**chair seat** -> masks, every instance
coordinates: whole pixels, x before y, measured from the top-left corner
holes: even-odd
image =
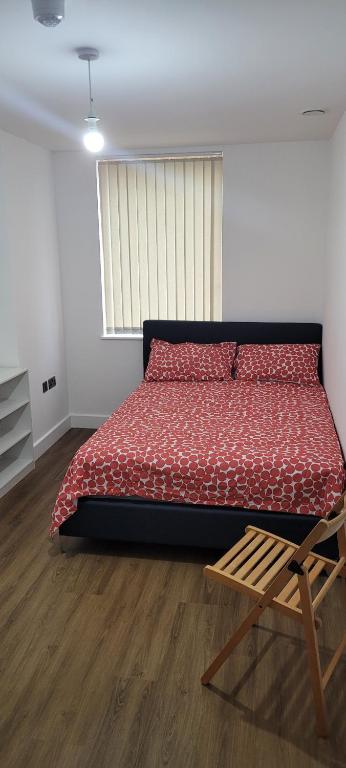
[[[253,526],[248,526],[244,536],[220,559],[212,566],[206,566],[205,573],[209,578],[213,578],[239,591],[247,593],[257,599],[260,595],[264,594],[274,579],[298,549],[298,545]],[[293,574],[291,578],[279,594],[274,598],[272,607],[276,607],[283,612],[290,615],[295,614],[296,619],[301,614],[300,597],[297,574]],[[304,561],[304,565],[308,572],[309,581],[311,586],[324,569],[335,568],[336,563],[311,551]]]

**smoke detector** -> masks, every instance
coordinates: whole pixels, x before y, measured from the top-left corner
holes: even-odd
[[[56,27],[64,18],[64,6],[65,0],[32,0],[32,4],[34,19],[46,27]]]

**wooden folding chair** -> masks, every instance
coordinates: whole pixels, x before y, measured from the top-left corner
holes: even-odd
[[[322,623],[315,613],[338,575],[346,579],[346,491],[326,519],[321,519],[300,546],[253,526],[247,526],[245,535],[213,566],[206,566],[204,572],[206,576],[238,591],[243,592],[256,600],[254,607],[211,664],[201,678],[203,684],[207,685],[231,653],[267,607],[277,610],[303,624],[316,714],[317,734],[326,738],[328,731],[324,691],[346,647],[346,632],[324,672],[322,674],[316,630]],[[314,546],[336,533],[338,540],[339,560],[335,561],[319,555],[311,551]],[[313,599],[311,586],[324,569],[330,574]]]

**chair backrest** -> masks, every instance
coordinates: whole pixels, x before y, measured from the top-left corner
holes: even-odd
[[[301,544],[295,555],[295,559],[297,562],[301,562],[305,559],[306,555],[302,558],[301,555],[301,550],[305,552],[305,544],[309,539],[309,548],[311,549],[321,542],[329,538],[339,531],[346,521],[346,509],[345,505],[346,501],[346,491],[344,491],[330,512],[327,518],[324,518],[317,523],[311,532]]]
[[[335,519],[329,521],[327,520],[321,522],[324,522],[324,529],[320,537],[319,542],[322,542],[329,538],[333,535],[338,532],[341,527],[346,521],[346,509],[345,509],[335,517]]]
[[[299,546],[294,552],[290,558],[268,587],[262,600],[262,605],[268,604],[286,585],[292,576],[292,571],[296,568],[298,572],[311,550],[319,543],[329,538],[338,532],[339,559],[339,564],[341,559],[346,562],[346,490],[336,503],[326,519],[321,519]]]

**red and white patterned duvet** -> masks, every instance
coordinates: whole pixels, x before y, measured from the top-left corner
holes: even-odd
[[[67,471],[53,511],[51,534],[76,510],[76,499],[82,496],[138,496],[156,500],[211,505],[222,505],[325,516],[343,490],[344,478],[343,459],[324,390],[320,385],[308,386],[272,382],[222,381],[218,382],[143,382],[77,452]]]

